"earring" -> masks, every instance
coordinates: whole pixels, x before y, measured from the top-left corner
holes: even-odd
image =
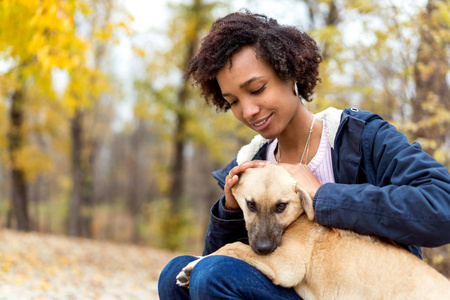
[[[297,86],[297,82],[294,82],[294,94],[297,96],[299,96],[298,87]]]

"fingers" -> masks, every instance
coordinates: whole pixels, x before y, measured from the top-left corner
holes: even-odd
[[[229,179],[233,178],[236,175],[238,175],[242,173],[249,168],[255,168],[262,167],[271,162],[259,160],[254,160],[256,161],[248,161],[241,164],[231,169],[227,177]]]
[[[307,191],[311,198],[315,198],[314,197],[318,189],[320,188],[321,184],[315,175],[307,165],[303,164],[281,164],[281,163],[277,165],[279,165],[286,169],[290,174],[296,181],[299,187],[300,187]]]
[[[248,161],[241,164],[231,169],[229,173],[225,179],[225,185],[224,189],[225,195],[225,209],[238,209],[239,206],[233,195],[231,191],[232,187],[238,182],[240,174],[246,170],[250,168],[254,168],[263,167],[270,162],[260,160]]]

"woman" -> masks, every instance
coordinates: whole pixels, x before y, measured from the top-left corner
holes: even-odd
[[[418,144],[409,144],[406,137],[376,114],[352,109],[339,110],[331,108],[313,116],[300,100],[310,101],[318,80],[318,70],[321,57],[316,43],[305,33],[293,27],[279,25],[275,20],[247,12],[238,12],[217,20],[203,41],[200,50],[190,64],[185,76],[192,76],[206,100],[222,110],[230,109],[238,120],[258,133],[249,145],[243,147],[233,161],[223,169],[212,173],[224,191],[224,196],[211,208],[211,218],[206,237],[204,255],[210,254],[227,243],[247,240],[243,216],[231,192],[241,173],[247,169],[259,167],[269,162],[282,164],[312,197],[316,221],[323,225],[352,230],[358,233],[377,236],[400,244],[421,258],[421,246],[432,247],[450,243],[450,176],[447,169],[421,150]],[[301,299],[293,290],[273,285],[265,276],[249,265],[233,258],[217,256],[206,258],[199,263],[191,274],[189,290],[176,286],[175,277],[181,269],[196,257],[184,256],[173,259],[160,274],[159,293],[161,299],[288,299]]]

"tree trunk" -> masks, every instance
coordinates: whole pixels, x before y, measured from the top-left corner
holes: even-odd
[[[176,210],[180,208],[181,198],[184,191],[184,173],[185,165],[184,152],[187,139],[185,132],[187,119],[186,110],[186,103],[188,99],[188,91],[189,79],[185,78],[179,91],[177,96],[178,106],[177,104],[178,109],[176,113],[176,126],[174,136],[174,152],[172,170],[172,182],[170,190],[170,198],[174,209],[174,213],[178,213]],[[189,61],[194,57],[199,40],[198,34],[202,25],[202,21],[198,16],[196,26],[191,38],[190,38],[185,57],[184,70],[187,68]],[[193,12],[200,12],[203,4],[201,0],[194,0]]]
[[[94,176],[95,172],[94,167],[96,155],[97,147],[97,143],[95,140],[90,143],[88,158],[86,163],[82,162],[82,166],[81,197],[80,224],[80,236],[88,238],[93,238],[93,234],[92,227],[94,211]],[[88,149],[82,149],[83,151]]]
[[[25,176],[25,170],[19,167],[17,163],[17,153],[23,147],[25,138],[23,126],[24,120],[24,105],[25,101],[23,91],[20,89],[14,91],[11,99],[12,101],[10,111],[10,128],[8,133],[9,145],[9,154],[11,162],[11,178],[12,204],[17,223],[17,229],[20,230],[26,231],[30,230],[30,226],[28,210],[28,203],[27,184]]]
[[[71,121],[72,157],[72,182],[73,182],[68,221],[68,232],[69,236],[80,236],[80,211],[82,199],[82,182],[83,178],[82,163],[82,155],[83,143],[82,136],[83,130],[82,123],[83,115],[81,111],[77,110]]]
[[[129,166],[130,178],[128,189],[129,189],[129,199],[128,203],[129,207],[129,211],[133,220],[133,229],[131,240],[131,242],[136,244],[140,242],[140,213],[143,200],[143,189],[144,185],[142,181],[143,176],[142,171],[140,166],[142,146],[142,142],[145,136],[145,121],[139,118],[138,124],[131,138],[131,147],[129,156],[130,160]]]
[[[171,202],[175,208],[179,207],[183,193],[184,187],[184,167],[185,161],[184,156],[184,152],[186,141],[186,137],[184,133],[186,124],[186,117],[184,111],[186,99],[186,92],[184,87],[179,94],[178,101],[178,105],[180,110],[177,114],[177,120],[175,132],[174,137],[174,152],[172,170],[172,183],[170,191],[170,196]]]

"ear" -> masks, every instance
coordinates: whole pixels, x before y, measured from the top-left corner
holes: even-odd
[[[313,205],[312,200],[308,193],[303,188],[299,188],[297,184],[296,183],[295,190],[300,199],[301,203],[302,206],[309,220],[313,221],[315,219],[314,214]]]
[[[240,177],[239,175],[238,180],[231,189],[231,191],[234,197],[235,196],[236,198],[236,194],[238,191],[239,187],[241,184],[241,175]]]

